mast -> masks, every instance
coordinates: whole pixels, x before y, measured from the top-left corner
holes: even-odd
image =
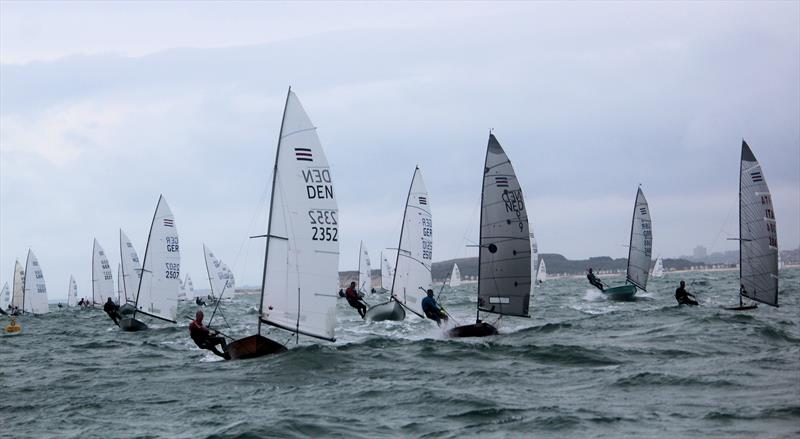
[[[408,204],[410,200],[410,194],[413,187],[414,182],[419,169],[418,165],[417,165],[414,172],[407,196],[407,200],[404,209],[403,219],[402,219],[400,235],[399,236],[398,247],[396,258],[395,269],[393,274],[392,283],[390,294],[396,301],[396,297],[394,295],[394,288],[399,261],[401,249],[402,239],[404,228],[406,216],[408,208]],[[403,303],[405,303],[405,288],[403,293],[404,297]]]
[[[92,302],[94,305],[95,301],[96,294],[95,292],[97,281],[95,278],[95,258],[97,241],[95,237],[94,240],[93,244],[92,261]]]
[[[25,311],[26,288],[26,287],[28,272],[28,265],[31,253],[31,250],[29,249],[26,259],[25,270],[25,275],[23,278],[23,299],[22,308],[23,314]]]
[[[361,283],[361,272],[363,253],[363,241],[364,240],[360,241],[359,252],[358,272],[357,281],[357,291],[359,287],[360,289]]]
[[[151,222],[151,226],[149,231],[145,249],[145,252],[141,267],[143,273],[146,266],[146,260],[153,227],[160,204],[163,197],[161,193]],[[138,301],[144,276],[140,274],[136,297],[134,303],[134,310],[133,317],[135,318],[137,312],[139,312],[138,307]],[[150,314],[144,313],[148,316]],[[160,319],[164,320],[163,318]]]
[[[740,157],[740,170],[739,193],[739,240],[738,238],[739,246],[739,259],[740,285],[739,295],[740,308],[743,304],[742,293],[742,257],[743,249],[741,236],[742,224],[742,182],[743,158],[744,150],[742,147],[742,151]],[[745,143],[744,139],[742,139],[743,146]]]
[[[266,239],[265,253],[262,280],[262,284],[258,318],[258,328],[257,333],[259,336],[262,322],[263,302],[265,288],[267,268],[269,252],[269,246],[271,234],[275,190],[278,168],[278,162],[280,155],[281,143],[283,135],[283,129],[286,117],[286,112],[291,91],[291,86],[289,86],[286,97],[283,115],[282,117],[276,151],[276,156],[273,169],[273,175],[270,199],[270,204],[268,224]]]
[[[481,285],[481,275],[480,270],[482,262],[481,240],[482,236],[484,207],[484,200],[486,180],[486,173],[488,172],[487,163],[488,165],[489,147],[487,143],[487,145],[482,180],[480,208],[479,229],[478,252],[479,250],[478,265],[478,286],[477,284],[478,297],[480,297]],[[480,303],[476,299],[476,325],[479,320],[480,314]],[[491,141],[492,131],[490,128],[490,139]]]
[[[123,295],[125,299],[125,303],[129,302],[127,301],[127,294],[125,282],[125,277],[124,260],[122,236],[122,231],[120,228],[120,238],[119,242],[120,252],[120,262],[122,273],[122,279]]]
[[[629,252],[627,260],[626,275],[626,284],[630,281],[630,277],[631,257],[633,249],[632,245],[634,225],[636,217],[636,211],[638,200],[638,193],[639,195],[641,185],[640,185],[635,197],[634,205],[630,230],[629,248]]]

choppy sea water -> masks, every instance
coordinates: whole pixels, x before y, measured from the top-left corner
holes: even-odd
[[[798,437],[800,425],[800,269],[781,271],[780,309],[763,305],[751,312],[730,312],[719,307],[737,303],[738,271],[671,274],[653,281],[636,302],[608,302],[582,279],[551,280],[537,288],[532,303],[533,319],[505,318],[499,322],[501,335],[492,338],[447,340],[433,323],[410,316],[406,321],[364,324],[343,300],[338,307],[337,343],[300,338],[299,344],[285,332],[273,331],[274,339],[289,342],[289,353],[252,360],[225,362],[195,347],[187,335],[188,317],[175,326],[155,324],[155,329],[139,333],[121,333],[101,311],[54,311],[44,317],[21,317],[22,334],[0,336],[0,437],[170,437],[183,438],[324,437]],[[215,316],[214,326],[235,337],[253,334],[258,298],[241,296],[223,304],[224,320]],[[444,292],[441,300],[462,324],[474,320],[475,283]],[[702,303],[700,307],[677,307],[672,294],[679,280],[684,278]],[[197,307],[183,303],[180,314],[189,317]],[[382,296],[367,297],[368,302],[378,302]]]

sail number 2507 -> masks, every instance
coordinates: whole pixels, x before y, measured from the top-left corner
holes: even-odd
[[[335,210],[308,210],[308,216],[311,226],[312,240],[319,241],[338,241],[338,221],[337,216],[338,212]]]

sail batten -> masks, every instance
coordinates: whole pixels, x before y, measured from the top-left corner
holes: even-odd
[[[329,293],[335,291],[338,284],[339,243],[338,210],[329,166],[315,128],[295,94],[290,90],[287,95],[274,169],[272,194],[266,245],[260,311],[261,321],[288,330],[330,340],[334,338],[336,297]]]
[[[742,295],[756,301],[773,306],[778,306],[778,254],[777,229],[771,195],[762,168],[744,139],[742,145],[740,168],[740,286]]]
[[[633,212],[627,269],[627,281],[639,288],[646,291],[651,262],[652,246],[652,233],[650,213],[648,204],[641,188],[638,188]]]
[[[505,152],[493,134],[489,135],[482,183],[478,299],[478,310],[512,316],[529,317],[529,306],[531,290],[531,246],[527,212],[522,191],[512,165]]]
[[[35,314],[44,314],[48,313],[48,299],[46,287],[42,271],[37,258],[33,252],[29,250],[26,262],[25,273],[23,284],[24,286],[23,307],[23,311]]]

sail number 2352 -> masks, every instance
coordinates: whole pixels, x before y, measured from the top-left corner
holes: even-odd
[[[308,210],[308,216],[311,226],[312,240],[319,241],[338,241],[338,221],[337,217],[338,213],[336,210]]]

